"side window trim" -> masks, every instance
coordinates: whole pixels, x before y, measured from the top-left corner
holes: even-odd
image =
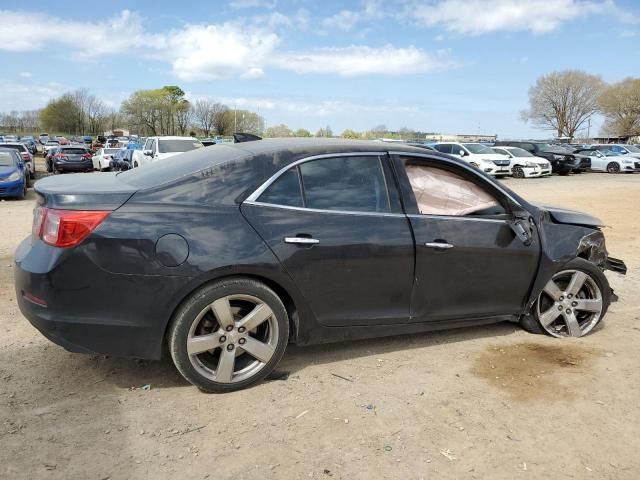
[[[243,202],[249,205],[267,206],[295,210],[301,210],[319,213],[327,213],[342,214],[405,217],[402,201],[402,195],[398,184],[396,183],[397,177],[394,173],[393,165],[389,164],[389,153],[385,151],[379,151],[377,152],[346,152],[316,155],[297,160],[287,165],[275,173],[246,198]],[[369,157],[369,156],[378,158],[381,163],[382,172],[385,180],[385,186],[387,189],[387,197],[390,196],[389,188],[394,188],[399,201],[400,212],[379,212],[346,210],[331,210],[308,208],[306,205],[306,200],[303,177],[299,167],[303,164],[311,161],[323,159],[343,157]],[[267,203],[259,201],[259,197],[275,182],[287,171],[294,167],[298,169],[298,175],[301,186],[304,207],[296,207]],[[391,183],[387,176],[395,177]],[[384,167],[385,158],[386,156],[387,168]]]

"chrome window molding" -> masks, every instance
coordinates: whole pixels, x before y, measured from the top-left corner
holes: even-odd
[[[508,219],[488,218],[469,216],[442,215],[431,214],[407,214],[406,216],[409,218],[414,218],[418,219],[423,218],[444,219],[449,220],[459,220],[476,221],[489,222],[500,223],[504,223],[508,222]]]
[[[325,158],[348,157],[377,156],[375,157],[386,156],[387,152],[382,151],[380,152],[360,152],[338,153],[316,155],[300,159],[293,162],[280,169],[255,190],[254,192],[247,197],[243,203],[256,202],[260,195],[285,172],[291,168],[292,168],[306,162]]]
[[[251,201],[245,200],[243,204],[263,207],[276,208],[288,210],[326,214],[354,215],[363,216],[395,217],[406,218],[406,214],[402,213],[376,212],[366,211],[331,210],[325,209],[317,209],[302,207],[298,207],[274,204],[256,201]]]

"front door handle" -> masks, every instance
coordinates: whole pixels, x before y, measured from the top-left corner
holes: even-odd
[[[313,238],[303,237],[285,237],[284,241],[286,242],[284,243],[297,244],[309,245],[318,244],[319,240]]]
[[[454,245],[448,243],[440,242],[429,242],[425,243],[426,247],[438,249],[450,249],[454,247]]]

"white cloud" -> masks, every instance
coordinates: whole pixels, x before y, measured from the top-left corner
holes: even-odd
[[[105,56],[126,52],[140,57],[170,64],[172,73],[179,79],[185,81],[207,81],[236,76],[245,79],[256,79],[264,76],[266,68],[273,67],[302,74],[323,74],[349,77],[361,75],[402,75],[428,72],[455,67],[456,63],[448,59],[448,53],[433,55],[415,46],[399,47],[388,45],[382,47],[354,46],[295,51],[281,49],[281,37],[277,32],[283,28],[305,29],[310,17],[306,10],[301,9],[289,16],[277,12],[221,24],[186,24],[179,28],[153,34],[145,29],[141,16],[126,10],[104,21],[82,22],[34,13],[0,11],[4,26],[0,31],[0,49],[14,52],[37,51],[66,48],[71,59],[79,61],[96,61]],[[378,2],[367,1],[357,18],[374,18],[382,14]],[[45,28],[32,28],[34,23],[47,26]],[[21,34],[25,31],[31,32],[27,37]]]
[[[0,30],[0,49],[15,52],[38,51],[53,45],[62,45],[71,49],[74,58],[81,60],[97,59],[98,55],[128,51],[134,48],[161,48],[165,46],[161,36],[145,33],[140,16],[125,9],[120,14],[101,22],[81,22],[38,13],[1,10],[2,26]],[[33,25],[40,25],[36,29]],[[25,31],[30,32],[26,36]]]
[[[252,80],[261,78],[264,76],[264,72],[262,68],[256,67],[252,67],[242,74],[240,76],[241,79],[246,80]]]
[[[52,82],[43,84],[23,83],[17,83],[0,79],[0,111],[27,110],[42,108],[50,99],[58,96],[68,90],[67,88],[62,85]]]
[[[276,34],[265,31],[253,31],[245,32],[237,26],[230,24],[224,24],[219,26],[213,25],[204,26],[198,25],[187,25],[183,30],[171,33],[167,42],[169,48],[163,53],[172,62],[172,71],[177,78],[187,81],[213,80],[236,74],[242,74],[255,75],[280,42]]]
[[[565,22],[584,16],[595,14],[623,14],[613,0],[596,1],[584,0],[445,0],[438,2],[413,2],[405,9],[405,16],[429,27],[443,25],[449,32],[476,35],[499,31],[530,31],[534,33],[546,33],[554,30]]]
[[[271,1],[261,0],[235,0],[230,2],[230,6],[237,9],[250,8],[264,8],[271,9],[275,8],[276,4],[275,0]]]
[[[325,117],[347,112],[352,113],[402,113],[409,114],[418,112],[418,108],[414,105],[395,104],[393,103],[367,102],[338,99],[323,99],[315,100],[281,97],[216,97],[208,95],[196,95],[189,93],[186,97],[191,101],[204,98],[227,104],[230,108],[251,109],[261,112],[279,112],[294,115],[300,115],[316,117]]]
[[[303,74],[335,74],[346,77],[375,74],[396,76],[402,75],[431,72],[456,67],[456,63],[445,56],[438,55],[434,56],[416,47],[397,48],[391,45],[378,48],[363,46],[353,46],[342,48],[328,48],[318,49],[306,52],[295,52],[283,53],[275,60],[275,64],[281,68]]]
[[[20,71],[18,75],[23,78],[30,78],[32,77],[32,73],[31,72],[23,71],[21,73]]]

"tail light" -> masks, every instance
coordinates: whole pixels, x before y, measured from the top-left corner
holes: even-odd
[[[89,211],[49,209],[45,207],[37,206],[34,213],[33,235],[40,238],[46,243],[55,247],[66,248],[74,247],[83,241],[111,212],[109,211]]]
[[[92,157],[93,156],[89,153],[86,153],[82,155],[82,158],[85,159],[91,159]]]
[[[60,153],[59,153],[52,156],[56,159],[66,159],[68,158],[64,155]]]

